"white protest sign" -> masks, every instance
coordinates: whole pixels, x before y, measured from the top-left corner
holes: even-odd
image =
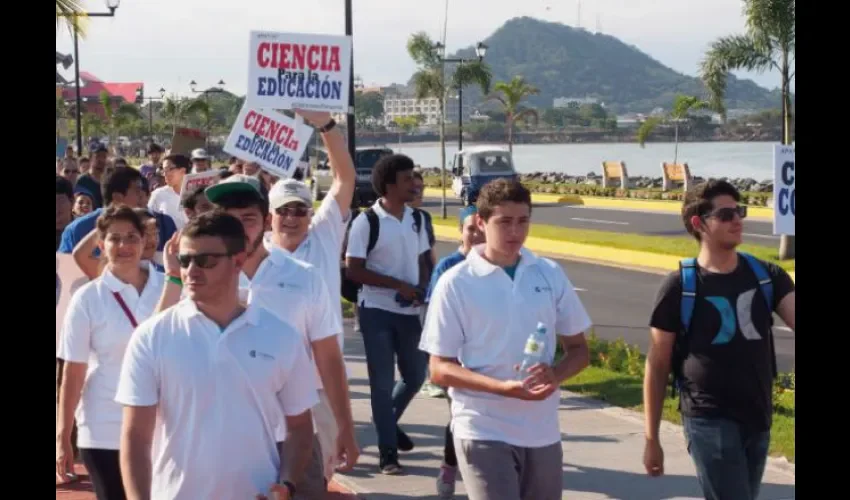
[[[250,35],[249,78],[246,102],[255,108],[264,109],[298,109],[334,112],[347,112],[350,88],[351,48],[351,36],[295,33],[281,33],[252,31]]]
[[[795,169],[795,145],[775,145],[773,157],[774,161],[774,189],[773,193],[774,205],[774,235],[795,235],[796,192],[795,187],[796,174]]]
[[[260,109],[253,107],[246,101],[237,118],[223,149],[229,154],[248,162],[255,162],[272,175],[282,178],[288,178],[293,175],[300,159],[309,142],[314,129],[302,123],[299,127],[296,120],[272,109]]]
[[[201,186],[208,187],[218,182],[220,175],[219,170],[216,169],[203,172],[190,174],[185,175],[182,183],[180,193],[186,193],[195,189]]]

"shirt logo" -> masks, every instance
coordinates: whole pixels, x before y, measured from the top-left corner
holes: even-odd
[[[535,286],[534,289],[534,291],[538,293],[542,293],[543,291],[547,291],[547,292],[551,291],[551,288],[547,286]]]
[[[259,358],[257,357],[267,360],[275,360],[275,357],[269,354],[254,350],[250,350],[248,355],[252,358]]]
[[[752,317],[752,301],[757,289],[751,289],[737,296],[737,306],[734,310],[729,300],[721,296],[710,296],[705,298],[719,313],[721,320],[721,325],[712,342],[713,345],[727,344],[733,339],[739,326],[744,337],[748,340],[761,340],[762,337],[755,326]]]

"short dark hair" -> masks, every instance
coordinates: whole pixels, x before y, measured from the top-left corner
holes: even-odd
[[[230,171],[226,169],[221,169],[219,172],[219,179],[222,180],[234,175],[233,172]]]
[[[165,157],[164,160],[170,160],[178,168],[184,169],[188,172],[191,168],[192,163],[189,157],[185,155],[181,154],[172,154]]]
[[[132,208],[125,205],[118,205],[116,206],[111,206],[104,210],[98,218],[96,224],[101,240],[105,236],[108,229],[111,224],[118,221],[130,222],[140,234],[144,235],[145,231],[143,221],[139,214]]]
[[[78,160],[78,163],[86,162],[90,162],[90,161],[89,157],[85,156],[80,156]]]
[[[413,176],[414,178],[424,182],[424,178],[423,175],[420,170],[415,169],[413,173]]]
[[[691,221],[692,216],[697,216],[701,217],[708,214],[713,207],[714,200],[717,196],[726,195],[731,196],[736,202],[740,202],[741,198],[740,193],[737,188],[727,181],[711,179],[703,183],[698,184],[690,188],[684,195],[682,210],[682,217],[685,228],[697,241],[702,240],[699,232],[695,230]]]
[[[133,210],[140,218],[144,222],[150,219],[156,220],[156,216],[147,208],[134,208]]]
[[[246,247],[246,235],[241,221],[221,210],[215,210],[213,211],[204,213],[189,221],[182,231],[181,237],[192,239],[202,237],[216,237],[221,238],[229,254],[237,254],[245,251]]]
[[[393,154],[384,157],[377,161],[373,168],[372,175],[372,185],[378,196],[384,196],[386,193],[386,185],[396,183],[398,173],[415,169],[415,164],[411,158],[402,154]]]
[[[137,181],[141,181],[143,177],[139,171],[131,167],[117,167],[105,173],[101,185],[102,194],[105,205],[109,205],[112,201],[113,197],[115,193],[126,194],[130,188],[131,184]]]
[[[64,195],[73,201],[74,199],[74,189],[72,184],[64,177],[56,175],[56,195]]]
[[[204,195],[207,186],[198,186],[183,194],[181,198],[181,205],[185,208],[192,210],[194,210],[197,204],[199,197]]]
[[[504,203],[509,202],[521,204],[527,204],[530,211],[532,207],[530,191],[518,180],[500,178],[489,182],[481,188],[476,204],[478,213],[481,218],[486,221],[492,216],[494,208]]]
[[[157,153],[163,153],[164,149],[159,145],[155,143],[151,143],[148,148],[147,153],[148,154]]]
[[[242,209],[254,207],[260,210],[261,214],[265,217],[269,212],[269,201],[264,187],[261,182],[261,190],[264,194],[248,191],[240,191],[223,194],[218,198],[214,204],[224,210],[231,209]]]

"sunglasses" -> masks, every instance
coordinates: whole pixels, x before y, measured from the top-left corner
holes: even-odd
[[[79,172],[79,170],[74,170],[64,169],[63,173],[67,175],[74,174],[78,174]]]
[[[229,253],[208,253],[204,254],[181,254],[176,256],[181,268],[188,268],[190,264],[194,261],[197,266],[202,269],[210,269],[216,267],[220,258],[233,256]]]
[[[300,206],[288,207],[285,206],[275,209],[275,211],[279,216],[284,217],[288,216],[299,217],[306,217],[309,213],[309,207],[298,205]]]
[[[705,216],[708,217],[713,217],[722,222],[729,222],[733,220],[736,214],[742,219],[746,218],[747,214],[747,207],[740,205],[735,207],[727,207],[716,209]]]

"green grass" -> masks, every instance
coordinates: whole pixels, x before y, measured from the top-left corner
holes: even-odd
[[[562,227],[535,223],[531,225],[530,236],[568,242],[603,246],[628,250],[635,250],[668,255],[681,256],[695,255],[697,248],[695,240],[688,236],[659,236]],[[778,248],[748,244],[740,245],[740,251],[750,253],[761,259],[778,264],[787,271],[793,271],[795,267],[795,260],[779,261],[778,256]],[[456,228],[458,223],[456,217],[445,219],[433,217],[434,224]]]
[[[643,411],[642,398],[642,378],[594,366],[590,366],[563,385],[564,389],[591,397],[619,407],[641,412]],[[790,462],[795,462],[795,394],[792,390],[774,394],[775,404],[770,449],[769,453],[773,456],[786,456]],[[662,419],[681,425],[681,417],[679,413],[677,400],[670,398],[669,393],[664,402]]]

